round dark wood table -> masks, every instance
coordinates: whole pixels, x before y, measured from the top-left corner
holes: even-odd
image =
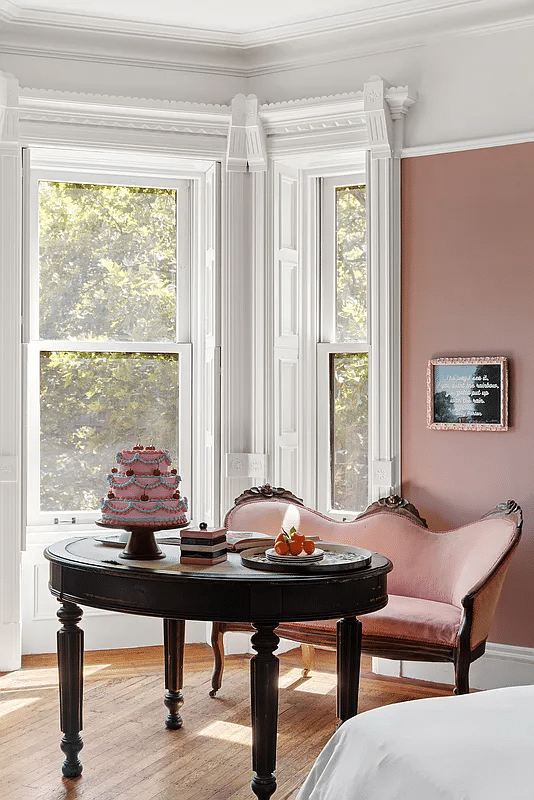
[[[280,641],[275,629],[282,622],[337,618],[337,717],[343,722],[357,713],[361,644],[361,623],[356,617],[383,608],[387,603],[387,574],[393,566],[387,558],[373,553],[371,565],[359,569],[318,574],[301,574],[266,572],[244,567],[239,554],[229,553],[227,561],[213,566],[181,565],[179,547],[162,543],[165,558],[154,561],[119,560],[116,551],[90,537],[65,540],[47,547],[44,555],[50,562],[49,588],[61,604],[57,614],[61,624],[57,637],[61,730],[63,734],[61,749],[65,755],[63,776],[77,778],[83,770],[80,760],[83,701],[83,631],[79,626],[84,606],[131,614],[162,618],[165,656],[165,705],[168,710],[167,728],[181,728],[183,660],[185,620],[250,622],[256,630],[250,640],[255,651],[250,667],[251,697],[253,792],[261,800],[267,800],[276,789],[275,771],[278,706],[278,660],[274,653]]]

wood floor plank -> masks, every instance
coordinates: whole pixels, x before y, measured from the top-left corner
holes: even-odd
[[[52,654],[24,657],[22,670],[0,674],[0,797],[4,800],[253,800],[251,759],[249,655],[228,656],[222,686],[215,698],[210,698],[212,661],[210,646],[187,644],[185,650],[183,728],[172,732],[165,728],[163,648],[157,647],[85,653],[84,688],[84,746],[80,755],[85,770],[79,780],[62,779],[56,657]],[[316,757],[335,730],[335,653],[317,650],[316,668],[306,679],[301,676],[300,648],[280,655],[280,693],[276,800],[293,800]],[[369,657],[363,657],[360,690],[360,711],[403,700],[452,694],[452,687],[371,674]]]

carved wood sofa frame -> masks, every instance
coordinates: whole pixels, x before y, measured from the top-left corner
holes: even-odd
[[[474,537],[483,520],[505,520],[502,544],[492,544],[496,556],[489,555],[490,564],[462,596],[456,608],[458,623],[454,639],[446,643],[403,634],[401,628],[392,635],[376,630],[365,631],[365,621],[376,615],[363,618],[362,652],[394,660],[452,662],[455,673],[454,694],[469,693],[469,665],[484,653],[489,627],[494,614],[510,559],[520,540],[522,525],[522,512],[517,503],[511,500],[498,505],[475,522],[452,531],[431,531],[415,507],[404,498],[391,496],[373,503],[352,522],[338,522],[304,505],[291,491],[267,485],[250,488],[240,495],[226,515],[224,523],[227,530],[257,530],[274,535],[279,532],[281,519],[288,504],[295,504],[301,509],[302,531],[310,534],[315,520],[322,539],[327,541],[349,543],[379,552],[392,560],[395,572],[395,550],[388,552],[382,536],[379,547],[373,548],[362,533],[380,520],[380,529],[399,527],[397,523],[401,518],[406,521],[400,525],[412,539],[425,531],[440,545],[446,540],[437,537],[457,535]],[[305,675],[314,665],[314,646],[335,649],[336,641],[335,621],[317,623],[283,623],[276,630],[278,636],[301,644]],[[224,666],[224,633],[228,631],[254,631],[248,623],[213,622],[211,640],[214,656],[211,697],[221,688]],[[265,522],[260,514],[261,524],[251,527],[244,512],[246,505],[264,503],[248,510],[254,513],[265,511]],[[443,563],[434,566],[437,571],[447,568]],[[265,503],[281,506],[276,508]]]

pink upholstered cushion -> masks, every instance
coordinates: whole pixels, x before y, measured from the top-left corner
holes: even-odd
[[[439,644],[455,647],[462,610],[449,604],[390,594],[388,605],[382,609],[361,617],[362,626],[364,635],[380,636],[413,642]],[[327,629],[335,632],[336,620],[321,620],[305,623],[291,623],[292,629],[305,628],[308,632],[312,629],[319,631]]]

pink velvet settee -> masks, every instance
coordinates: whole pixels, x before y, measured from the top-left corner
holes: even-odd
[[[476,521],[454,530],[430,531],[415,507],[403,498],[392,496],[372,504],[352,522],[339,522],[303,505],[290,491],[267,485],[246,490],[225,517],[225,529],[233,531],[256,531],[272,535],[279,533],[289,503],[299,507],[301,533],[319,535],[322,541],[355,545],[384,555],[392,561],[393,569],[388,578],[388,605],[383,609],[362,617],[362,651],[377,656],[399,660],[453,662],[455,670],[455,694],[469,693],[469,665],[484,653],[486,641],[511,557],[519,542],[522,525],[522,511],[514,500],[500,504]],[[277,628],[277,636],[301,643],[305,670],[313,667],[314,646],[336,647],[336,620],[321,621],[284,623]],[[215,622],[212,626],[212,642],[214,661],[211,696],[220,688],[224,666],[224,632],[229,631],[252,631],[250,624]]]

